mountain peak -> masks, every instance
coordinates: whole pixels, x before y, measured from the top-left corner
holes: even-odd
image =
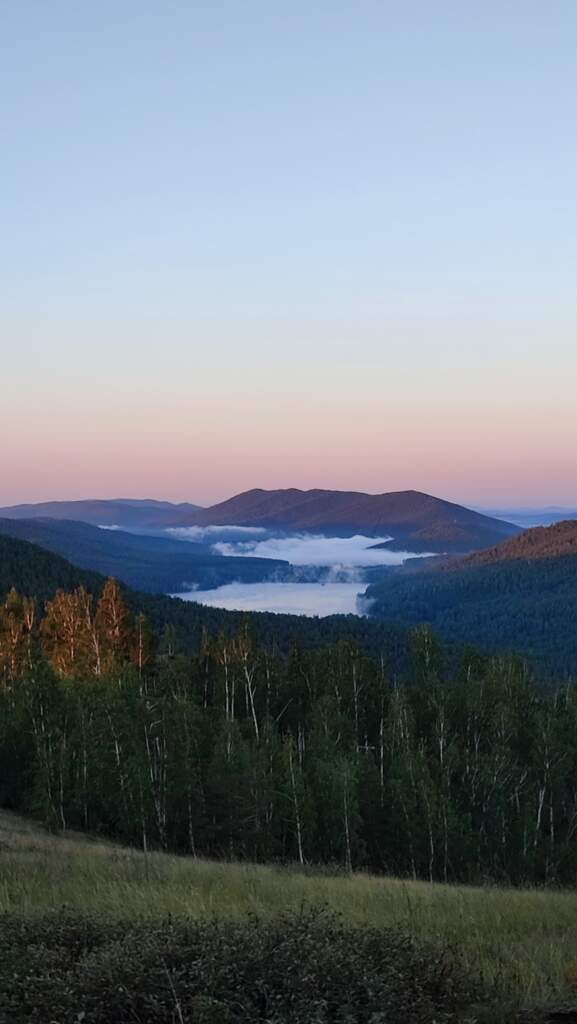
[[[464,553],[493,545],[520,532],[520,528],[417,490],[410,490],[376,494],[362,492],[319,489],[304,490],[293,488],[269,490],[253,488],[206,509],[198,510],[173,522],[173,526],[248,526],[291,531],[313,532],[344,536],[360,533],[370,536],[393,538],[396,546],[402,545],[405,550]]]

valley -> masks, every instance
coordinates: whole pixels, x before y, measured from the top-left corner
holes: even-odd
[[[468,552],[516,535],[520,528],[419,492],[372,495],[353,492],[284,490],[267,492],[256,488],[210,508],[152,500],[92,500],[21,505],[0,509],[0,533],[39,544],[86,570],[114,576],[128,586],[145,592],[176,594],[186,600],[229,609],[283,612],[308,615],[363,614],[363,606],[357,601],[370,581],[412,557],[424,557],[440,552]]]
[[[290,568],[277,572],[275,580],[250,583],[239,580],[208,590],[197,589],[173,594],[186,600],[223,608],[250,611],[265,611],[324,617],[335,614],[363,614],[358,599],[364,592],[370,578],[368,570],[380,575],[395,566],[400,566],[407,558],[419,556],[405,550],[394,552],[386,547],[374,546],[378,538],[358,534],[348,537],[325,536],[319,533],[285,533],[258,527],[234,536],[234,528],[229,527],[226,534],[219,534],[217,527],[193,528],[167,531],[187,541],[190,537],[195,544],[202,537],[212,545],[211,550],[229,558],[277,558],[289,563]]]
[[[577,642],[573,626],[577,613],[577,537],[575,520],[524,530],[507,522],[490,519],[489,544],[485,516],[480,530],[476,513],[414,492],[374,497],[379,507],[396,508],[395,516],[412,517],[412,530],[394,534],[367,525],[366,502],[351,492],[305,492],[289,490],[280,492],[250,491],[225,503],[227,516],[238,522],[217,523],[224,515],[220,506],[199,510],[197,506],[135,501],[81,502],[17,507],[19,518],[0,518],[0,535],[28,541],[64,558],[82,570],[115,577],[132,590],[158,597],[168,594],[193,608],[201,606],[215,614],[248,612],[327,619],[336,616],[361,616],[401,630],[427,623],[455,648],[472,642],[489,652],[505,649],[523,655],[544,675],[577,671]],[[350,526],[310,525],[313,517],[349,514],[352,507],[364,509]],[[465,554],[452,551],[464,526],[475,523],[475,543],[470,539]],[[67,518],[72,515],[102,518],[104,506],[108,520],[122,519],[128,509],[129,527],[112,521],[96,525]],[[185,509],[187,517],[203,518],[203,522],[175,525]],[[299,526],[273,525],[274,517],[291,518]],[[455,521],[452,526],[445,513],[448,506]],[[437,551],[442,536],[447,550]]]

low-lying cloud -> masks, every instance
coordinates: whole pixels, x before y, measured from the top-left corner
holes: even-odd
[[[388,565],[392,566],[401,564],[410,556],[410,552],[398,552],[385,549],[374,549],[374,545],[392,539],[388,537],[369,537],[361,535],[345,538],[303,533],[284,536],[269,536],[261,540],[220,541],[213,544],[213,550],[222,555],[231,556],[260,557],[285,560],[296,566],[305,566],[310,565],[332,567],[336,570]]]
[[[196,526],[176,528],[167,528],[166,533],[177,539],[201,542],[216,536],[228,537],[254,535],[265,535],[268,531],[261,527],[255,527],[231,525],[229,526]]]

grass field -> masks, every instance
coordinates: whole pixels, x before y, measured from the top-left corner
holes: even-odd
[[[241,918],[250,912],[266,917],[303,906],[325,905],[352,923],[394,927],[428,943],[450,946],[462,959],[469,973],[495,989],[500,1006],[510,1009],[571,1000],[573,984],[577,986],[577,893],[448,886],[361,875],[345,876],[261,866],[210,862],[154,853],[147,855],[80,835],[51,836],[26,819],[0,811],[0,911],[28,918],[63,908],[94,917],[140,921],[187,917],[195,920]]]

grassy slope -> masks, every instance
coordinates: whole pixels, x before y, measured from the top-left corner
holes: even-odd
[[[201,919],[245,916],[250,911],[266,916],[307,904],[326,904],[351,922],[398,927],[423,941],[449,945],[458,952],[470,972],[497,986],[501,1004],[514,1006],[539,1004],[568,997],[567,979],[577,972],[577,893],[464,888],[358,875],[350,877],[261,866],[208,862],[155,853],[148,855],[73,833],[64,837],[50,836],[24,818],[0,810],[0,911],[28,917],[65,907],[71,911],[110,919],[150,920],[184,916]]]

